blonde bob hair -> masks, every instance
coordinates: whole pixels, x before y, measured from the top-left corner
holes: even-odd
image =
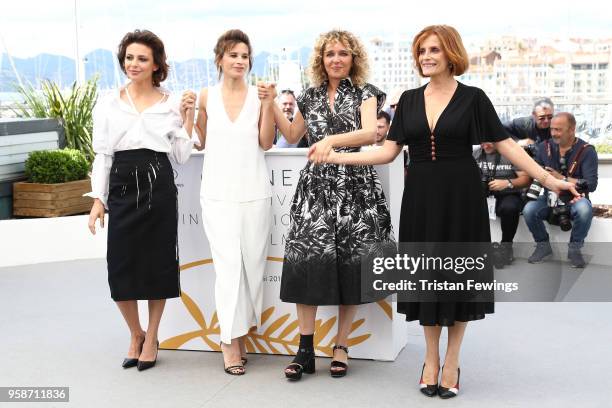
[[[449,62],[449,67],[450,71],[453,76],[459,76],[466,72],[469,66],[469,58],[466,50],[462,42],[461,36],[454,27],[446,25],[431,25],[420,31],[414,38],[412,46],[412,52],[415,63],[420,75],[424,76],[418,60],[419,54],[419,50],[423,41],[432,34],[437,36],[440,42],[442,50]]]
[[[352,55],[352,64],[349,73],[350,78],[354,85],[359,86],[364,85],[369,74],[369,63],[366,49],[358,38],[350,32],[342,30],[334,29],[319,36],[315,44],[313,53],[310,60],[309,75],[314,86],[319,86],[329,78],[324,66],[324,55],[327,45],[339,42],[345,46]]]

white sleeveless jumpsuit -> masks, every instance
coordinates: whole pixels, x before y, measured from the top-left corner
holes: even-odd
[[[215,290],[216,307],[221,331],[221,341],[227,344],[234,338],[246,335],[251,327],[260,324],[263,296],[263,278],[270,239],[271,215],[271,188],[263,151],[259,144],[259,121],[261,104],[255,87],[249,86],[244,106],[234,122],[229,119],[222,102],[221,85],[209,88],[206,110],[207,114],[206,142],[200,194],[204,228],[209,241],[216,275]]]

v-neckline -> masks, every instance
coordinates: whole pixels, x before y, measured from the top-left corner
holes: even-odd
[[[336,107],[336,103],[340,94],[340,90],[342,86],[348,86],[342,82],[347,81],[352,85],[350,77],[348,77],[343,79],[339,82],[338,86],[334,92],[334,100],[333,105],[329,96],[329,91],[328,89],[329,85],[329,81],[325,81],[321,86],[324,87],[325,95],[325,100],[327,108],[333,117],[337,114]]]
[[[423,91],[421,93],[422,98],[423,102],[423,110],[425,122],[430,135],[435,135],[435,131],[439,122],[442,118],[447,109],[451,104],[455,98],[457,94],[459,88],[462,84],[457,80],[457,85],[449,101],[439,114],[437,119],[432,129],[430,124],[427,115],[426,107],[425,92],[427,84],[423,87]]]
[[[139,115],[163,102],[167,99],[168,95],[163,92],[159,92],[163,95],[162,96],[158,101],[151,105],[146,107],[142,111],[138,111],[135,104],[132,99],[128,89],[129,83],[124,89],[128,100],[130,105],[135,112]]]
[[[247,91],[243,101],[242,105],[238,114],[235,119],[235,120],[232,121],[226,108],[225,103],[223,97],[223,93],[222,84],[219,88],[221,103],[222,106],[226,117],[231,124],[236,124],[239,120],[241,117],[246,105],[249,96],[250,90],[250,85],[249,87],[247,83]]]

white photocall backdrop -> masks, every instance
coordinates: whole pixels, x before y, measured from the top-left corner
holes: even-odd
[[[215,310],[214,287],[215,273],[208,242],[203,229],[199,196],[203,154],[195,153],[185,165],[175,165],[175,179],[179,194],[179,242],[182,297],[168,301],[159,333],[160,347],[165,349],[210,350],[219,351],[219,326]],[[271,203],[273,214],[268,258],[264,281],[264,303],[261,328],[251,330],[247,338],[248,352],[276,354],[294,354],[297,349],[299,338],[295,305],[280,302],[279,296],[285,238],[290,220],[289,214],[291,202],[300,172],[306,162],[306,149],[274,149],[266,153],[266,160],[273,192]],[[348,342],[351,357],[382,360],[394,360],[407,341],[407,328],[404,316],[395,313],[395,302],[388,298],[380,302],[359,306]],[[396,239],[403,186],[403,160],[401,154],[392,164],[376,167],[389,202]],[[319,308],[314,339],[316,352],[320,356],[331,356],[337,324],[337,306],[325,306]]]

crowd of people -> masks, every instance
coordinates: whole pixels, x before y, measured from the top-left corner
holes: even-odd
[[[570,113],[553,113],[551,100],[537,101],[532,116],[503,126],[485,92],[455,80],[468,69],[469,59],[459,34],[452,26],[427,26],[414,37],[412,51],[420,76],[430,79],[426,85],[394,96],[389,113],[382,110],[387,95],[367,80],[369,72],[367,52],[360,40],[348,31],[334,30],[321,34],[315,43],[310,64],[311,87],[296,97],[292,90],[277,90],[273,83],[247,84],[246,77],[252,66],[252,45],[246,33],[236,29],[221,34],[214,49],[219,84],[175,97],[160,85],[169,73],[163,43],[153,32],[136,30],[125,35],[119,46],[118,61],[130,82],[96,104],[93,139],[96,154],[92,175],[93,204],[88,228],[95,234],[97,221],[103,227],[105,210],[109,213],[107,258],[110,290],[130,330],[131,340],[123,368],[151,369],[157,361],[158,329],[166,299],[180,296],[179,255],[177,236],[177,193],[168,159],[185,163],[193,147],[205,151],[200,194],[204,226],[210,245],[216,275],[215,292],[225,373],[244,376],[247,360],[244,339],[251,327],[261,325],[262,285],[270,224],[270,188],[263,152],[273,147],[308,147],[308,160],[300,175],[291,206],[279,299],[296,305],[300,335],[297,353],[283,374],[292,381],[315,372],[313,338],[318,305],[338,305],[338,325],[329,372],[332,377],[344,377],[348,371],[348,337],[358,306],[364,303],[361,292],[361,258],[374,244],[396,244],[387,201],[373,165],[390,162],[403,151],[408,151],[406,177],[392,182],[404,185],[399,232],[399,242],[491,242],[487,200],[495,199],[494,213],[502,219],[504,261],[512,262],[512,244],[521,209],[538,245],[529,262],[539,262],[549,254],[548,236],[541,220],[559,212],[539,196],[524,207],[520,189],[544,191],[569,208],[567,216],[573,224],[569,258],[574,266],[585,266],[579,251],[590,226],[591,203],[576,191],[594,191],[597,183],[597,156],[589,145],[575,137],[575,121]],[[426,347],[419,388],[424,395],[451,399],[459,393],[460,351],[467,324],[495,311],[493,302],[412,302],[398,302],[397,311],[423,326]],[[145,331],[139,321],[137,300],[148,300],[149,322]],[[448,343],[443,359],[439,350],[442,328],[448,329]],[[514,140],[530,140],[524,148]],[[361,152],[361,146],[377,146]]]

